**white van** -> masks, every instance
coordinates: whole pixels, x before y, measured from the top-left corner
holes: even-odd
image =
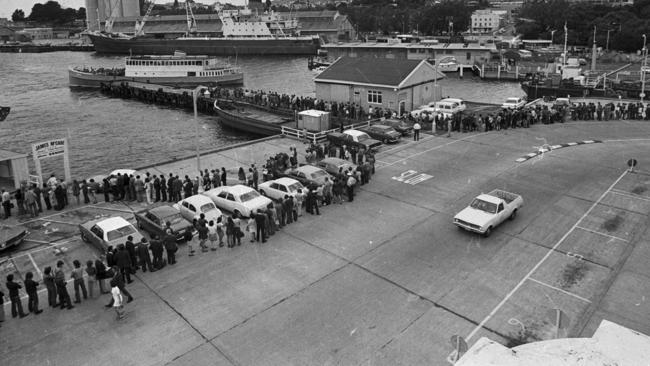
[[[452,115],[462,111],[466,109],[465,103],[461,99],[451,98],[446,98],[435,103],[435,112],[439,112],[446,115]]]

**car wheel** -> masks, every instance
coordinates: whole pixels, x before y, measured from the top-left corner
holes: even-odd
[[[515,209],[512,213],[509,218],[510,220],[514,220],[516,217],[517,213],[517,209]]]
[[[492,230],[492,226],[489,226],[486,230],[484,234],[483,233],[484,237],[489,237],[491,234]]]
[[[81,238],[84,242],[89,243],[90,243],[90,241],[85,232],[81,232]]]
[[[382,143],[385,144],[387,144],[388,141],[387,138],[383,138],[385,139],[382,139]]]

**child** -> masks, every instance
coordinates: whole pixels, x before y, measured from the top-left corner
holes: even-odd
[[[224,243],[223,245],[224,229],[223,216],[220,216],[217,220],[216,227],[217,233],[219,240],[219,247],[223,247]]]
[[[112,284],[112,288],[111,292],[113,297],[113,308],[115,309],[116,313],[116,320],[120,320],[124,318],[124,312],[123,297],[121,292],[118,287],[116,282],[112,280],[111,286]]]
[[[39,314],[43,312],[38,307],[38,297],[37,288],[39,284],[38,282],[33,280],[33,274],[31,271],[26,273],[25,278],[24,284],[25,286],[25,290],[28,296],[28,310],[35,314]]]
[[[208,238],[211,244],[211,248],[209,248],[213,251],[217,251],[217,243],[218,237],[217,230],[217,226],[215,225],[213,220],[210,220],[208,226]]]
[[[81,268],[81,264],[79,260],[74,260],[73,262],[74,268],[72,272],[71,276],[74,281],[73,283],[75,292],[75,299],[74,303],[81,303],[81,291],[83,294],[83,298],[87,300],[87,292],[83,277],[83,269]]]
[[[250,242],[255,242],[256,238],[256,233],[257,229],[255,220],[254,215],[251,215],[251,216],[247,222],[246,231],[247,231],[251,234],[251,238]]]
[[[194,252],[192,245],[193,235],[191,231],[187,229],[184,235],[184,240],[187,242],[188,246],[189,256],[194,256]],[[193,223],[195,228],[196,228],[197,221],[195,218]]]

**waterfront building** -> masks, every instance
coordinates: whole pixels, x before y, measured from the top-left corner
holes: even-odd
[[[326,44],[322,46],[330,58],[334,59],[345,56],[350,57],[367,57],[397,59],[420,60],[431,60],[452,57],[456,59],[458,63],[465,65],[472,65],[489,61],[492,53],[496,53],[497,49],[494,43],[442,43],[436,40],[425,40],[415,43],[403,43],[396,39],[390,39],[389,42],[357,42]]]
[[[49,27],[45,27],[43,28],[26,28],[21,31],[21,33],[27,35],[30,39],[34,40],[53,39],[54,35],[53,29]]]
[[[16,30],[10,27],[0,25],[0,42],[8,42],[15,41],[16,31]]]
[[[292,12],[291,15],[297,19],[300,26],[301,35],[318,35],[327,42],[356,40],[356,32],[352,23],[346,15],[341,14],[337,11],[323,10],[325,11],[302,11]],[[288,17],[290,13],[278,13]]]
[[[29,171],[27,159],[27,154],[18,153],[6,150],[0,150],[0,188],[4,189],[8,191],[12,191],[21,185],[21,182],[25,181],[29,181]]]
[[[364,111],[368,112],[370,107],[392,110],[400,114],[409,111],[440,97],[439,89],[434,93],[435,80],[445,76],[435,70],[434,66],[423,60],[415,60],[376,58],[358,58],[342,57],[315,78],[316,98],[322,100],[359,105]]]
[[[507,10],[480,9],[473,12],[471,16],[471,33],[488,33],[495,32],[504,25],[505,19],[508,13]]]

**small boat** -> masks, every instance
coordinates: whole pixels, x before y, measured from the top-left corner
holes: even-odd
[[[291,111],[275,110],[261,106],[244,102],[226,101],[217,99],[214,103],[214,110],[218,116],[220,124],[228,128],[259,135],[269,136],[280,134],[282,130],[282,126],[293,128],[297,127],[296,119]]]
[[[125,58],[125,66],[121,68],[93,68],[82,66],[69,67],[69,87],[99,88],[101,84],[119,81],[130,81],[151,83],[170,86],[187,87],[202,85],[210,86],[237,85],[243,84],[243,74],[240,68],[219,62],[217,59],[206,56],[188,56],[183,53],[177,52],[173,55],[163,56],[131,56]]]

